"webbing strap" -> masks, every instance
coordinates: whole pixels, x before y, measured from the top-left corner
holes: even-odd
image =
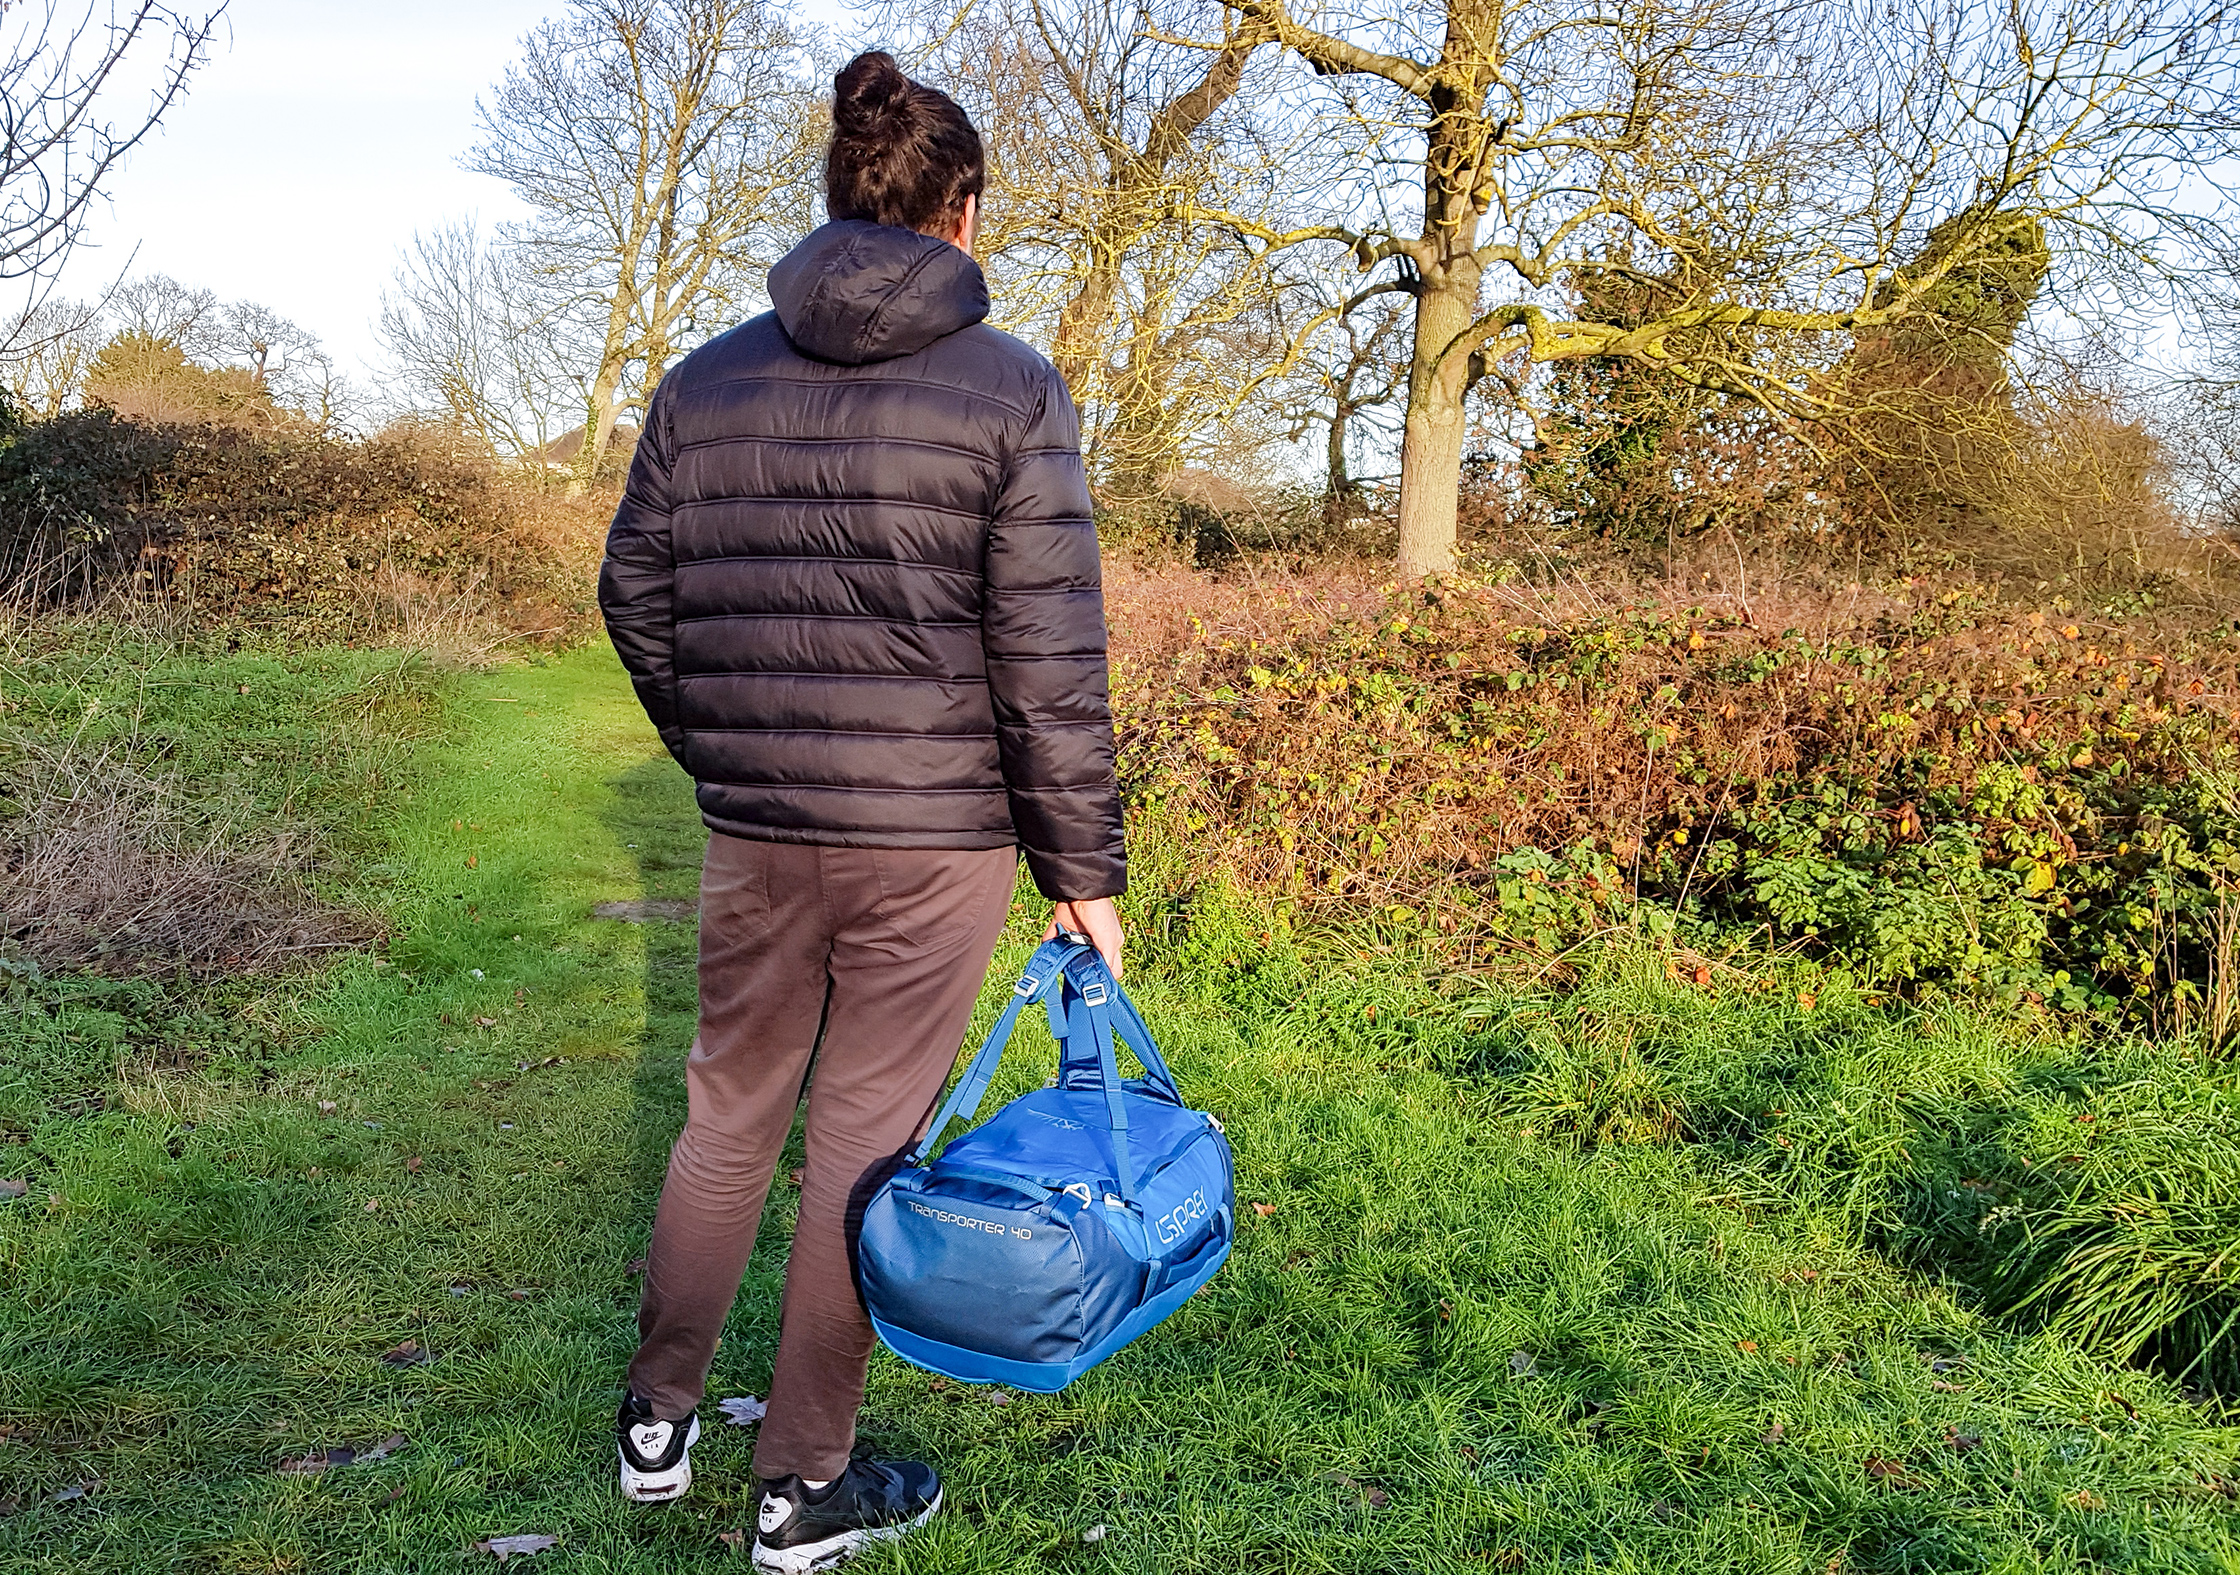
[[[1052,952],[1061,943],[1047,942],[1037,950],[994,1025],[918,1144],[909,1152],[905,1164],[920,1165],[952,1120],[961,1117],[968,1121],[975,1114],[998,1065],[1023,1006],[1043,996],[1053,982],[1062,977],[1058,964],[1063,956]]]
[[[1141,1017],[1092,945],[1069,936],[1049,940],[1037,949],[993,1027],[906,1163],[920,1165],[952,1120],[973,1118],[1001,1061],[1021,1011],[1031,1002],[1042,1001],[1060,1051],[1060,1083],[1073,1088],[1075,1077],[1093,1073],[1104,1094],[1121,1194],[1130,1205],[1137,1201],[1116,1043],[1124,1042],[1144,1066],[1148,1079],[1179,1104],[1180,1094]]]

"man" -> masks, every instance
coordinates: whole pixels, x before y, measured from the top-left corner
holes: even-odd
[[[852,1236],[863,1206],[931,1118],[1008,911],[1019,851],[1061,926],[1089,933],[1118,972],[1125,857],[1113,762],[1099,565],[1072,401],[1046,359],[983,323],[989,298],[971,249],[984,170],[978,135],[952,101],[869,53],[838,75],[826,224],[770,272],[771,311],[716,339],[671,370],[653,399],[601,572],[600,598],[613,640],[662,739],[693,778],[711,838],[701,886],[700,1029],[688,1062],[689,1119],[674,1149],[648,1255],[637,1353],[617,1426],[623,1491],[660,1502],[686,1491],[706,1370],[752,1246],[774,1167],[808,1078],[807,1156],[770,1398],[754,1459],[763,1486],[754,1559],[762,1569],[805,1572],[921,1523],[940,1504],[939,1477],[924,1463],[850,1460],[873,1335],[853,1283]]]

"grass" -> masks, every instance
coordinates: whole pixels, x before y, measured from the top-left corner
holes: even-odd
[[[2240,1570],[2231,1478],[2240,1434],[2165,1376],[2112,1365],[2071,1335],[1994,1321],[1922,1243],[1920,1132],[1945,1132],[1956,1156],[2058,1081],[2031,1068],[2086,1057],[2047,1032],[1876,1011],[1816,974],[1769,989],[1681,987],[1635,956],[1610,955],[1567,997],[1493,992],[1425,976],[1401,956],[1305,949],[1190,875],[1183,850],[1140,837],[1132,985],[1189,1091],[1228,1124],[1249,1209],[1231,1266],[1166,1327],[1059,1396],[994,1396],[876,1359],[863,1437],[943,1466],[952,1506],[924,1536],[862,1561],[867,1572],[1959,1571]],[[702,838],[689,797],[603,651],[409,684],[343,727],[378,657],[174,655],[10,694],[19,726],[55,728],[96,689],[191,761],[252,760],[241,792],[333,828],[329,894],[379,909],[389,941],[317,972],[221,982],[13,977],[0,1079],[0,1175],[30,1183],[0,1221],[0,1572],[456,1571],[476,1540],[529,1531],[561,1538],[533,1567],[604,1572],[744,1568],[720,1533],[751,1523],[750,1433],[711,1425],[691,1499],[649,1512],[616,1499],[607,1429],[632,1334],[633,1279],[681,1102],[693,998],[690,926],[593,920],[596,901],[691,896]],[[711,1379],[711,1397],[765,1392],[790,1201],[782,1183]],[[409,1442],[382,1460],[293,1475],[280,1462],[401,1432]],[[1021,901],[998,973],[1024,955],[1040,905]],[[1043,1075],[1026,1055],[1005,1071],[1014,1091]],[[408,1339],[434,1360],[383,1364]]]

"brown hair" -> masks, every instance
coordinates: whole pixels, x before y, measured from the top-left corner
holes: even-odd
[[[826,208],[832,220],[856,219],[933,234],[950,234],[961,220],[966,198],[980,195],[986,182],[982,140],[962,109],[946,94],[906,77],[890,54],[872,50],[855,57],[835,76],[834,131],[826,166]]]

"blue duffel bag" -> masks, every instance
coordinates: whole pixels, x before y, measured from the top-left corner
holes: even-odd
[[[1218,1121],[1185,1106],[1146,1026],[1092,946],[1070,935],[1041,945],[976,1056],[902,1169],[871,1198],[863,1217],[857,1260],[863,1297],[878,1335],[896,1354],[921,1367],[967,1383],[1000,1383],[1033,1392],[1055,1392],[1165,1319],[1216,1272],[1232,1246],[1234,1214],[1233,1160]],[[951,1119],[975,1115],[1022,1009],[1043,1001],[1061,1053],[1054,1083],[1022,1097],[924,1163]],[[1122,1081],[1115,1042],[1133,1051],[1147,1075]]]

